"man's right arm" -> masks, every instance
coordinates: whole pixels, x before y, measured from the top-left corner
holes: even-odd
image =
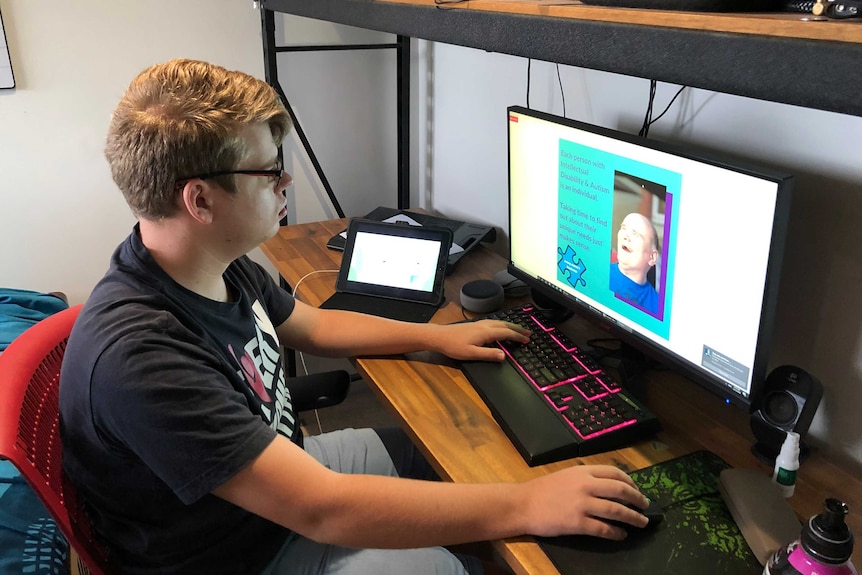
[[[278,436],[254,461],[213,492],[220,497],[316,541],[354,547],[403,548],[434,546],[503,538],[526,534],[551,536],[563,534],[587,534],[621,540],[625,535],[624,530],[609,525],[598,518],[614,519],[640,526],[646,525],[645,517],[610,499],[624,500],[643,508],[647,502],[624,472],[612,466],[576,466],[523,483],[463,484],[413,480],[381,476],[341,474],[327,469],[299,447],[282,436]]]

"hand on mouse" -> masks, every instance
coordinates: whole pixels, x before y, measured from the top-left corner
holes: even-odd
[[[616,520],[635,527],[645,527],[648,519],[634,508],[647,508],[648,502],[628,475],[616,467],[603,465],[583,465],[570,467],[555,473],[534,479],[522,485],[530,490],[529,504],[525,512],[535,516],[529,532],[534,535],[549,536],[582,534],[622,541],[627,535],[626,529],[609,524],[605,519]],[[630,503],[629,507],[618,501]]]
[[[647,519],[647,524],[639,527],[648,527],[657,525],[663,521],[664,515],[660,505],[654,502],[650,501],[646,507],[642,508],[625,501],[614,501],[646,517]],[[628,529],[631,524],[609,517],[606,521],[613,526]]]

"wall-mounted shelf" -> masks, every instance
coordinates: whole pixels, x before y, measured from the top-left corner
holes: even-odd
[[[563,1],[550,6],[546,1],[473,0],[440,8],[431,0],[264,0],[263,6],[270,10],[434,41],[662,81],[715,91],[852,115],[862,116],[862,75],[856,71],[862,62],[862,20],[803,21],[803,14],[693,13],[590,6]]]

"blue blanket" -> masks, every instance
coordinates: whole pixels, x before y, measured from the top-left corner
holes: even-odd
[[[19,575],[24,573],[42,575],[66,575],[68,571],[68,544],[42,503],[14,466],[8,461],[0,460],[0,575]],[[0,354],[21,333],[39,321],[69,306],[61,299],[52,295],[33,291],[5,288],[0,288]]]
[[[0,461],[0,551],[0,575],[19,575],[25,573],[59,575],[68,574],[68,544],[40,500],[11,463],[7,461]]]
[[[6,349],[13,339],[25,330],[39,321],[59,311],[68,308],[68,304],[58,297],[46,293],[9,288],[0,288],[0,352]]]

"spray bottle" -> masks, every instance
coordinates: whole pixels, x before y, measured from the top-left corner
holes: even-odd
[[[792,431],[787,433],[779,454],[776,459],[772,478],[779,488],[782,494],[786,498],[791,497],[794,493],[799,466],[800,444],[800,437],[798,433]]]

